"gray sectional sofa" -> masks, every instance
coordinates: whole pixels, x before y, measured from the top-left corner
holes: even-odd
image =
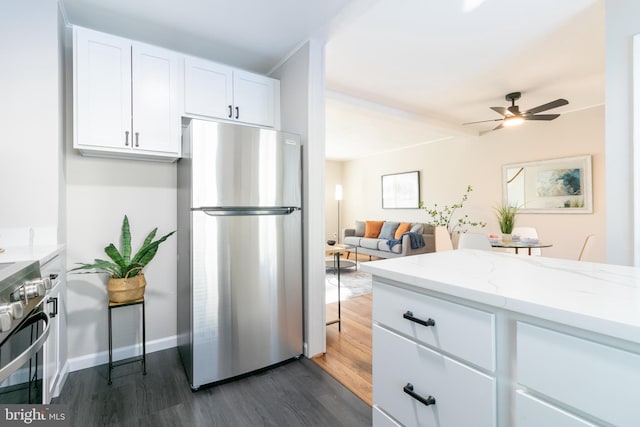
[[[347,228],[342,231],[342,244],[357,246],[357,253],[384,258],[388,258],[406,256],[434,252],[435,250],[435,243],[434,228],[431,224],[416,223],[412,223],[410,231],[421,234],[425,244],[425,246],[415,249],[411,249],[410,238],[409,234],[401,237],[401,242],[390,248],[387,243],[390,240],[384,236],[375,238],[371,237],[365,237],[364,226],[364,221],[356,221],[356,228]]]

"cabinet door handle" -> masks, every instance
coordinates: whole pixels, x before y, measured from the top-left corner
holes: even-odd
[[[52,298],[49,298],[47,301],[48,305],[49,303],[53,303],[53,311],[49,313],[49,317],[52,318],[54,318],[58,313],[58,298],[56,297]]]
[[[232,105],[228,105],[229,113],[228,118],[232,118],[233,116],[233,109]]]
[[[412,384],[411,383],[407,383],[407,384],[403,389],[404,392],[425,405],[425,406],[434,405],[436,404],[436,399],[432,396],[425,397],[421,396],[413,391],[414,389]]]
[[[427,327],[431,326],[435,326],[435,320],[434,320],[430,318],[426,320],[424,320],[414,317],[412,312],[411,311],[407,311],[407,312],[403,314],[403,318],[422,325]]]
[[[138,147],[139,147],[139,132],[136,132],[135,135],[135,146]]]
[[[129,146],[129,131],[125,131],[125,146]]]
[[[236,110],[236,117],[234,118],[239,119],[239,107],[236,106],[235,108]]]

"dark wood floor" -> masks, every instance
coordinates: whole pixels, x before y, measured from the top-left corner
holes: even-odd
[[[72,425],[85,427],[108,426],[235,426],[371,426],[371,408],[311,361],[303,358],[246,378],[194,392],[189,388],[176,348],[153,353],[147,356],[147,376],[142,376],[139,363],[118,367],[114,372],[112,386],[107,385],[107,366],[103,365],[71,373],[59,397],[53,403],[68,404]]]

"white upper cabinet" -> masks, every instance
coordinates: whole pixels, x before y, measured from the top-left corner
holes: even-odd
[[[185,57],[185,114],[221,118],[228,118],[232,114],[233,94],[233,69],[227,66],[191,57]]]
[[[185,57],[185,114],[190,116],[216,118],[269,127],[278,128],[277,119],[279,108],[279,81],[260,75],[239,70],[214,62],[192,57]]]
[[[87,29],[75,27],[74,35],[74,147],[86,155],[147,159],[169,161],[177,159],[181,153],[180,84],[181,80],[180,55],[174,52]]]
[[[244,71],[234,71],[233,89],[234,103],[234,115],[235,119],[247,123],[252,123],[260,125],[274,127],[275,125],[275,103],[277,98],[276,93],[276,86],[279,90],[279,82],[273,79]]]

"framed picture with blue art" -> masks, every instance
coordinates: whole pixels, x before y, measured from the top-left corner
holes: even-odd
[[[382,208],[401,209],[418,209],[420,196],[419,185],[419,171],[406,172],[386,175],[382,175]]]
[[[519,213],[592,213],[592,183],[591,166],[592,160],[590,155],[582,156],[508,164],[503,166],[503,200],[507,205],[519,207]]]

